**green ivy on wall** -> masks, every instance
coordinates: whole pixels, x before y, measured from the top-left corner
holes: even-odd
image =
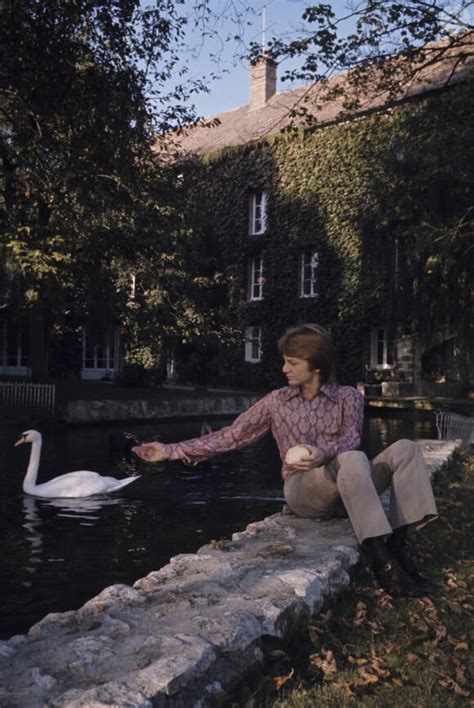
[[[315,321],[331,329],[338,348],[338,378],[352,384],[365,373],[371,327],[388,326],[391,340],[403,334],[420,333],[428,348],[442,329],[457,337],[461,347],[470,333],[464,324],[471,301],[471,263],[463,255],[473,221],[474,155],[474,120],[473,81],[468,81],[449,90],[409,102],[390,110],[332,126],[281,134],[252,144],[222,150],[182,165],[188,187],[188,209],[193,226],[214,255],[216,273],[220,274],[216,305],[233,334],[211,373],[215,381],[263,388],[284,383],[276,341],[285,328],[298,322]],[[299,298],[298,287],[301,252],[306,246],[318,250],[317,298]],[[248,195],[259,188],[268,192],[266,234],[248,236]],[[264,254],[264,300],[250,303],[247,297],[247,260],[262,250]],[[244,363],[243,331],[250,324],[263,327],[263,354],[261,364]]]

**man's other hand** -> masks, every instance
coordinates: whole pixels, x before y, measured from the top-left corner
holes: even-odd
[[[305,442],[304,447],[308,449],[308,454],[300,459],[299,461],[292,464],[291,468],[296,470],[305,471],[318,467],[324,464],[325,454],[322,450],[314,446],[308,445]]]

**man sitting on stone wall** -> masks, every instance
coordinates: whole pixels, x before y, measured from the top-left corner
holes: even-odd
[[[339,385],[335,379],[333,346],[329,333],[319,325],[307,324],[288,329],[277,344],[284,360],[283,371],[288,380],[288,386],[272,391],[243,413],[230,425],[202,437],[172,444],[152,442],[135,447],[133,451],[146,462],[181,460],[189,464],[195,464],[214,455],[252,444],[270,430],[275,438],[283,463],[284,496],[290,510],[298,516],[325,520],[347,514],[359,543],[370,559],[379,585],[394,596],[418,596],[426,594],[425,579],[406,552],[406,536],[409,528],[418,528],[438,516],[435,501],[421,450],[414,441],[401,440],[393,444],[371,461],[359,449],[363,419],[363,397],[352,387]],[[390,486],[391,492],[390,508],[387,517],[378,495]]]

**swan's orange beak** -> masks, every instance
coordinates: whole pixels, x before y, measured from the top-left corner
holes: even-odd
[[[14,444],[14,446],[18,446],[24,443],[25,441],[25,440],[24,436],[21,436]]]

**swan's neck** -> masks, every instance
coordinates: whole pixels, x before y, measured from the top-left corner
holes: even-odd
[[[27,493],[35,488],[39,465],[42,442],[40,439],[32,443],[29,462],[23,485],[23,491]]]

